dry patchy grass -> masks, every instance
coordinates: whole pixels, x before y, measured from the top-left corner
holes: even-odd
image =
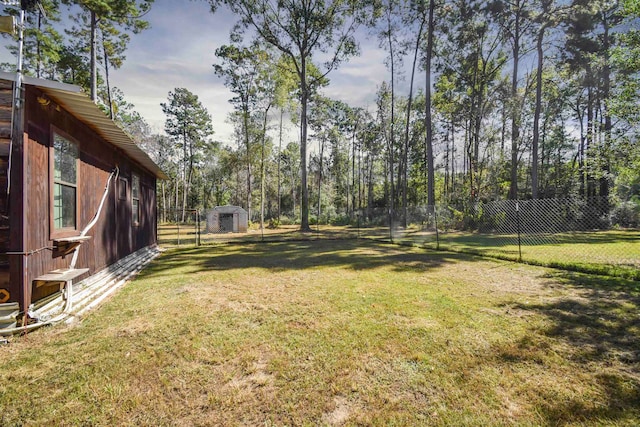
[[[462,255],[393,246],[367,241],[317,241],[300,243],[240,244],[169,251],[102,307],[74,327],[55,327],[25,336],[0,349],[0,425],[14,425],[530,425],[637,425],[640,419],[639,283],[615,279],[605,279]]]

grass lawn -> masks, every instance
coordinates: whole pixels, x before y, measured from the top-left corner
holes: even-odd
[[[247,243],[169,250],[106,303],[77,324],[40,330],[0,347],[0,425],[150,425],[154,426],[235,425],[470,425],[639,425],[640,417],[640,283],[565,272],[454,253],[436,252],[363,240],[320,240],[307,242]]]
[[[518,236],[514,234],[487,234],[468,232],[440,232],[438,246],[435,230],[424,230],[418,226],[412,226],[405,230],[401,228],[394,230],[393,239],[395,243],[415,245],[433,249],[441,249],[471,253],[517,261],[522,257],[522,261],[538,265],[563,268],[569,270],[620,277],[640,281],[640,230],[621,230],[591,231],[550,234],[522,234],[521,239],[521,249],[518,248]],[[381,240],[390,240],[389,229],[384,227],[364,227],[359,229],[354,227],[323,225],[318,228],[314,224],[312,233],[301,233],[297,224],[264,230],[252,229],[245,233],[230,233],[216,234],[203,232],[200,236],[201,244],[215,244],[233,242],[250,242],[296,240],[348,239],[357,237]],[[196,225],[187,225],[163,224],[158,227],[159,241],[165,245],[195,245],[197,241]]]
[[[540,265],[566,268],[567,269],[595,273],[640,280],[640,230],[608,230],[599,231],[547,234],[522,234],[521,239],[521,249],[518,248],[518,236],[514,234],[486,234],[466,232],[446,232],[439,235],[440,249],[467,252],[506,259],[517,260],[522,256],[523,261]],[[394,239],[399,242],[413,243],[430,248],[436,248],[436,236],[434,231],[422,231],[416,227],[403,232],[398,232]]]

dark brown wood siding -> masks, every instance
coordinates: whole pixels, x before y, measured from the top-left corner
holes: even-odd
[[[136,164],[121,151],[102,139],[92,130],[44,95],[36,88],[28,86],[25,95],[25,155],[24,164],[26,179],[22,190],[12,194],[12,201],[23,206],[26,217],[24,246],[17,240],[19,233],[15,233],[11,243],[13,250],[39,251],[28,257],[26,274],[21,279],[11,275],[12,300],[23,301],[14,297],[14,292],[21,294],[23,280],[27,283],[27,292],[31,292],[33,278],[59,268],[69,267],[72,256],[54,257],[52,251],[44,248],[50,248],[54,245],[50,214],[52,185],[51,180],[53,136],[56,132],[79,146],[78,174],[77,178],[78,210],[76,230],[72,234],[77,236],[96,214],[110,174],[118,167],[119,173],[131,183],[131,174],[136,172],[146,184],[141,195],[141,217],[140,226],[133,226],[131,212],[131,194],[128,188],[125,200],[118,197],[118,183],[114,176],[109,186],[109,193],[98,221],[87,234],[93,238],[80,246],[77,268],[89,268],[89,276],[139,249],[156,243],[156,215],[155,176]],[[12,263],[20,257],[10,257]],[[38,297],[43,296],[39,289]]]

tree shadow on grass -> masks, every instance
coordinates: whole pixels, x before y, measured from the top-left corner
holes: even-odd
[[[605,278],[576,273],[552,271],[542,278],[549,281],[549,286],[571,288],[570,297],[550,299],[536,304],[508,304],[509,308],[542,316],[548,319],[546,329],[534,329],[519,341],[495,348],[488,360],[484,358],[482,363],[493,363],[496,359],[501,363],[508,363],[541,366],[556,358],[548,356],[549,352],[557,352],[564,361],[585,369],[579,381],[592,381],[592,390],[597,390],[598,396],[597,403],[593,401],[593,394],[569,391],[559,399],[556,388],[547,390],[544,386],[535,387],[542,401],[537,410],[549,426],[579,422],[597,424],[601,422],[613,422],[640,417],[640,316],[640,283],[623,279]],[[406,248],[366,240],[303,241],[262,244],[256,243],[236,244],[183,249],[170,251],[142,272],[142,276],[171,274],[171,270],[177,269],[174,274],[189,274],[202,271],[221,271],[233,269],[262,269],[266,272],[290,271],[332,266],[358,270],[366,270],[390,266],[398,271],[428,271],[450,264],[484,260],[470,255]]]
[[[422,249],[407,249],[393,245],[364,240],[317,240],[291,242],[234,244],[222,246],[211,246],[168,251],[157,261],[144,270],[141,277],[168,272],[177,268],[188,267],[201,271],[254,268],[260,268],[271,271],[302,270],[325,266],[338,266],[355,270],[367,270],[390,265],[395,271],[422,270],[437,268],[445,264],[483,259],[464,254],[430,251]]]
[[[581,395],[571,399],[558,399],[551,394],[544,399],[547,403],[542,412],[550,425],[559,425],[569,422],[601,422],[605,420],[638,419],[640,410],[640,282],[565,272],[553,272],[545,276],[553,285],[574,288],[573,296],[554,299],[546,303],[534,304],[516,304],[514,308],[525,311],[531,311],[541,314],[552,322],[541,334],[568,345],[569,351],[562,356],[592,372],[593,385],[601,394],[598,405]],[[529,337],[525,337],[518,344],[515,354],[524,356],[545,350],[536,347]],[[506,360],[514,359],[514,352],[505,352],[499,356]]]

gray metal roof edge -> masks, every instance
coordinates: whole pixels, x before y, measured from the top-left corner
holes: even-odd
[[[23,83],[28,85],[48,88],[62,90],[69,92],[78,93],[84,93],[81,87],[76,85],[70,84],[49,80],[36,78],[28,76],[22,76]],[[12,73],[4,71],[0,71],[0,79],[15,82],[17,78],[16,73]]]
[[[71,96],[77,99],[78,104],[76,109],[67,102],[59,102],[81,121],[93,129],[103,138],[112,145],[122,150],[129,156],[143,167],[151,172],[158,178],[166,180],[169,176],[133,141],[131,137],[103,112],[83,91],[79,86],[47,80],[28,77],[24,77],[23,83],[43,90],[49,95],[55,98],[57,93],[61,96]],[[0,79],[16,82],[16,74],[0,71]],[[87,115],[93,115],[100,123],[88,119]],[[86,111],[87,107],[94,111]],[[125,145],[121,139],[125,140]]]
[[[241,206],[231,205],[223,205],[221,206],[215,206],[213,209],[213,210],[224,209],[236,211],[242,211],[245,213],[247,213],[247,211],[243,208]]]

